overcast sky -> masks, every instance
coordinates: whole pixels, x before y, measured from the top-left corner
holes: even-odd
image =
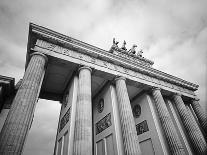
[[[207,4],[206,0],[139,0],[86,0],[82,1],[78,0],[0,0],[0,75],[15,77],[17,82],[23,75],[24,69],[29,21],[46,27],[56,31],[78,39],[107,50],[109,49],[112,43],[112,38],[115,37],[120,43],[125,39],[127,43],[127,48],[131,48],[132,44],[137,44],[139,49],[143,49],[143,56],[155,62],[154,67],[155,68],[197,84],[200,86],[197,94],[203,107],[205,107],[206,99],[207,71],[206,67],[207,59],[207,13],[206,8]],[[34,121],[27,142],[24,155],[51,155],[53,151],[55,137],[60,107],[59,103],[44,100],[40,100],[36,108]]]

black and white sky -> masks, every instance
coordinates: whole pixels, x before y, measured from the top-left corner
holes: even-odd
[[[207,1],[205,0],[117,0],[23,0],[0,0],[0,75],[15,77],[17,82],[23,75],[24,69],[29,21],[44,26],[56,31],[99,47],[108,50],[112,43],[113,36],[120,42],[126,40],[128,49],[134,44],[138,44],[138,49],[143,49],[143,56],[155,62],[153,67],[160,70],[173,75],[194,83],[199,84],[199,90],[196,92],[200,100],[201,105],[206,108],[207,94],[206,90],[207,80],[207,23]],[[53,151],[55,137],[60,106],[58,103],[44,100],[40,100],[37,105],[34,121],[26,145],[24,155],[51,155]]]

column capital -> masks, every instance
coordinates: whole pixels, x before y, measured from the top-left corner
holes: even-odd
[[[161,91],[161,88],[159,87],[153,87],[155,86],[151,87],[151,89],[152,91],[157,90]]]
[[[182,97],[182,94],[181,94],[177,92],[176,91],[173,95],[174,98],[174,96],[178,96]]]
[[[191,101],[199,101],[200,99],[196,97],[191,99],[193,100]]]
[[[87,69],[91,72],[92,72],[92,68],[88,66],[80,66],[78,70],[79,73],[82,69]]]
[[[39,55],[43,57],[44,57],[44,58],[47,64],[48,60],[48,59],[46,55],[40,52],[35,52],[29,55],[31,56],[31,57],[35,55]]]
[[[115,80],[113,81],[122,80],[126,81],[126,78],[122,76],[117,76],[113,79]]]

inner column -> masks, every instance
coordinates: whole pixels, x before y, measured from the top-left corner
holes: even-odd
[[[123,141],[124,149],[126,155],[141,155],[141,152],[139,144],[138,137],[136,131],[134,119],[132,112],[131,106],[128,94],[125,80],[127,80],[123,77],[118,77],[115,79],[116,83],[116,90],[118,102],[118,106],[120,118],[121,129],[123,137]]]
[[[73,153],[75,155],[92,155],[92,110],[91,91],[91,68],[87,67],[88,66],[84,66],[79,68],[79,85],[77,101],[76,109],[75,126]]]

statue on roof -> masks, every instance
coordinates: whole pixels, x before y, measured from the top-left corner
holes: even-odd
[[[124,39],[124,41],[121,48],[122,50],[127,51],[126,45],[126,41]]]
[[[114,52],[112,51],[119,48],[118,45],[119,42],[114,39],[116,38],[113,38],[113,44],[110,49],[109,52],[112,53]]]
[[[134,44],[130,50],[127,52],[131,55],[135,55],[136,54],[136,50],[134,49],[138,46]]]
[[[137,51],[136,56],[138,57],[142,57],[142,53],[143,53],[142,49],[139,51]]]

